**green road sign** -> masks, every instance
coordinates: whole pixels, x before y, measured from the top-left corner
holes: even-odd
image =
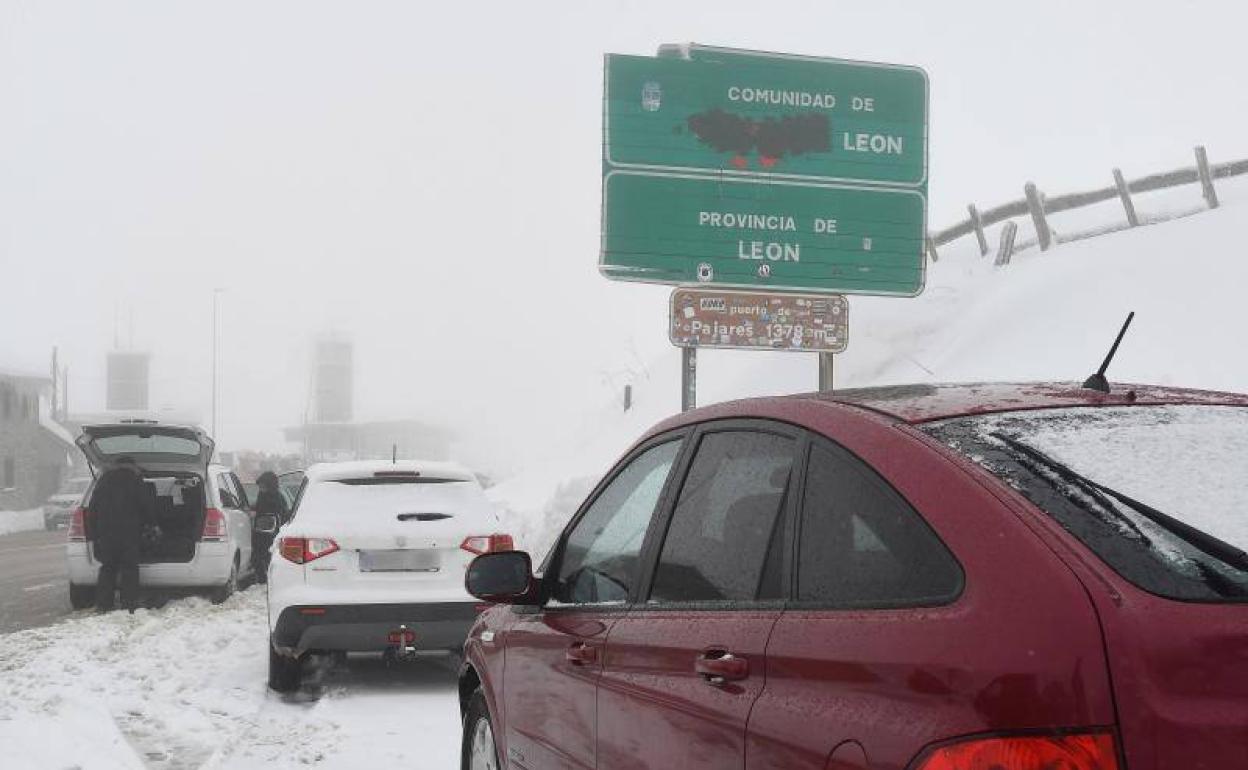
[[[670,171],[698,170],[823,181],[845,181],[917,186],[926,183],[927,77],[919,68],[697,47],[690,48],[688,58],[607,55],[606,60],[604,123],[606,163],[614,168],[640,168]]]
[[[919,190],[814,185],[787,181],[611,170],[604,181],[602,255],[600,270],[611,279],[675,284],[704,284],[761,289],[914,296],[922,290],[924,282],[925,197]]]
[[[652,57],[607,55],[605,75],[601,273],[611,279],[760,289],[914,296],[923,290],[927,152],[927,77],[917,68],[695,46],[664,50],[680,55]]]

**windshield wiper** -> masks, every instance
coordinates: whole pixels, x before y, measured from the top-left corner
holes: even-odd
[[[1207,555],[1242,571],[1248,571],[1248,553],[1241,549],[1214,536],[1170,516],[1149,505],[1082,475],[1050,456],[1002,433],[998,432],[991,435],[1016,451],[1048,468],[1067,481],[1110,497],[1133,510],[1176,538]]]

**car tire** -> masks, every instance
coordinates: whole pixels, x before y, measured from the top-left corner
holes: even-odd
[[[280,693],[289,693],[298,690],[302,682],[302,659],[294,658],[278,653],[270,644],[270,650],[268,684],[269,688]]]
[[[232,564],[230,576],[225,583],[212,591],[210,599],[213,604],[222,604],[236,592],[238,586],[239,560],[237,554]]]
[[[464,718],[461,757],[461,770],[502,770],[503,766],[498,756],[498,749],[492,724],[483,690],[479,686],[471,697]]]
[[[96,602],[96,586],[77,585],[69,583],[69,595],[71,607],[76,610],[89,608],[94,606]]]

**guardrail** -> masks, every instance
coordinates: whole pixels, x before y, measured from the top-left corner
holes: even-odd
[[[1024,197],[981,212],[973,205],[968,206],[968,218],[947,228],[928,235],[926,247],[931,260],[938,261],[938,247],[974,233],[982,256],[990,251],[984,228],[1019,217],[1029,217],[1035,226],[1036,240],[1015,245],[1016,226],[1003,228],[995,262],[998,266],[1008,264],[1014,251],[1038,244],[1042,251],[1050,248],[1057,240],[1047,220],[1050,215],[1120,198],[1124,209],[1125,221],[1109,225],[1065,239],[1075,240],[1165,220],[1173,217],[1163,217],[1144,220],[1136,212],[1132,195],[1192,184],[1201,183],[1203,197],[1208,208],[1217,208],[1218,202],[1213,180],[1248,173],[1248,159],[1210,165],[1203,146],[1195,148],[1196,165],[1150,175],[1131,181],[1126,181],[1118,168],[1113,169],[1114,186],[1048,197],[1031,182],[1025,184]]]

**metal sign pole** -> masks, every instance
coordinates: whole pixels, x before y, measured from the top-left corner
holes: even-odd
[[[696,389],[697,349],[693,347],[682,347],[681,383],[682,391],[681,401],[682,405],[682,411],[687,411],[696,408]]]
[[[833,390],[834,378],[834,353],[820,353],[819,358],[818,381],[818,390],[821,392],[830,392]]]

